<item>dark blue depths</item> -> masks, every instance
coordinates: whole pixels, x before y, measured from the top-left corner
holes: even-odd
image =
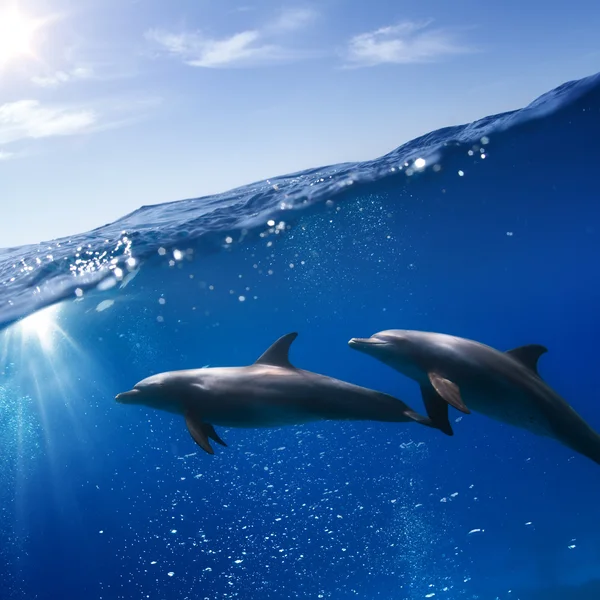
[[[270,430],[218,430],[229,445],[209,457],[194,445],[181,418],[116,404],[113,396],[153,372],[180,368],[249,364],[280,334],[299,331],[290,359],[298,366],[392,393],[422,412],[417,386],[378,362],[347,348],[347,339],[389,328],[426,329],[471,337],[502,349],[537,342],[550,348],[540,363],[541,375],[599,430],[600,406],[597,389],[600,288],[600,213],[597,167],[600,162],[600,89],[596,80],[582,96],[563,99],[557,110],[485,134],[490,139],[452,144],[440,133],[439,171],[429,167],[407,176],[406,169],[365,181],[301,211],[280,215],[247,238],[231,232],[216,235],[224,248],[210,253],[191,238],[145,248],[146,262],[127,286],[66,301],[54,313],[57,327],[47,343],[12,326],[0,334],[3,378],[0,388],[0,444],[4,458],[0,467],[0,598],[79,599],[327,598],[574,599],[600,597],[600,473],[598,466],[558,444],[477,416],[453,412],[454,438],[414,424],[326,423]]]

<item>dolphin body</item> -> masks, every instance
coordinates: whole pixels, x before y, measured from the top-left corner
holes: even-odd
[[[183,415],[192,438],[207,453],[214,454],[209,438],[222,445],[226,445],[215,431],[214,425],[251,428],[293,425],[322,420],[367,420],[389,422],[415,422],[434,427],[430,419],[416,413],[401,401],[389,395],[312,372],[296,369],[290,362],[288,356],[290,346],[298,334],[291,333],[279,338],[253,365],[241,367],[207,368],[166,372],[149,377],[136,384],[132,390],[116,395],[116,401],[125,404],[136,404]]]
[[[548,350],[541,345],[528,345],[504,352],[471,340],[444,334],[404,330],[385,330],[365,339],[354,338],[349,341],[349,346],[374,357],[419,383],[427,412],[433,423],[448,435],[453,434],[448,418],[448,404],[467,414],[471,409],[505,423],[525,429],[535,434],[553,438],[566,446],[600,464],[600,435],[593,430],[579,414],[540,377],[537,368],[538,358]]]

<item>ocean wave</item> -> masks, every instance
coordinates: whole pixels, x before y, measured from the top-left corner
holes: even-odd
[[[400,187],[412,185],[415,179],[434,177],[452,163],[454,157],[476,149],[480,159],[488,143],[501,144],[506,133],[529,128],[540,120],[567,118],[583,110],[597,110],[600,105],[600,74],[566,83],[540,97],[523,109],[487,117],[466,125],[443,128],[413,140],[377,159],[358,163],[347,163],[308,170],[255,183],[221,194],[142,207],[114,222],[85,233],[38,244],[0,250],[0,328],[46,306],[68,298],[75,298],[91,291],[104,292],[126,286],[144,263],[153,258],[172,254],[174,249],[183,246],[196,256],[248,241],[285,223],[287,228],[311,210],[320,210],[330,203],[377,192],[377,186],[384,181]]]

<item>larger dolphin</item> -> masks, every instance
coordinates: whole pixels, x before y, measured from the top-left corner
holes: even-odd
[[[600,437],[572,407],[539,376],[537,368],[538,358],[548,350],[541,345],[530,345],[503,352],[478,342],[445,334],[405,330],[385,330],[365,339],[353,338],[348,342],[351,347],[374,357],[419,383],[428,415],[439,428],[451,435],[452,431],[448,418],[448,404],[467,414],[472,409],[496,420],[528,430],[536,434],[553,438],[566,446],[600,464]]]
[[[433,427],[429,418],[419,415],[402,402],[392,396],[315,373],[295,368],[290,362],[288,356],[290,346],[298,334],[291,333],[279,338],[253,365],[241,367],[207,368],[160,373],[140,381],[132,390],[116,395],[116,401],[126,404],[140,404],[153,408],[184,415],[189,432],[197,444],[208,453],[214,454],[208,438],[226,446],[215,431],[214,425],[233,427],[269,427],[300,424],[320,420],[366,420],[390,422],[416,422]]]

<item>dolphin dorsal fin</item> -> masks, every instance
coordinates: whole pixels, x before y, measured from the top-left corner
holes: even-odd
[[[283,336],[271,345],[259,358],[254,364],[260,364],[269,365],[293,369],[293,365],[289,362],[289,350],[291,345],[298,335],[298,333],[294,332]]]
[[[518,361],[539,376],[537,365],[540,356],[549,351],[544,346],[532,344],[530,345],[522,346],[508,351],[505,353]]]

